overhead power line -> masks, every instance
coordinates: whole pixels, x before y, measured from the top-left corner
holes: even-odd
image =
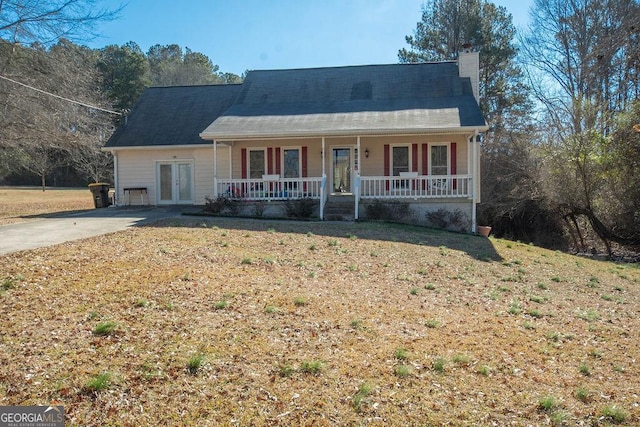
[[[0,74],[0,78],[24,87],[44,94],[50,96],[72,103],[111,114],[123,116],[123,113],[110,110],[99,107],[78,101],[64,97],[42,90],[20,82],[7,77]]]

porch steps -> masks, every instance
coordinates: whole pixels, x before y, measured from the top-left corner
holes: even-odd
[[[355,197],[352,195],[330,195],[328,198],[324,208],[324,220],[329,221],[353,221],[355,218]]]

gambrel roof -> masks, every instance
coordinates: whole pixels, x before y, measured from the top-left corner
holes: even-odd
[[[456,62],[435,63],[378,65],[285,70],[255,71],[248,73],[236,102],[200,134],[205,139],[227,140],[266,137],[324,136],[416,133],[459,130],[463,128],[485,128],[486,124],[472,91],[470,79],[459,76]]]
[[[210,144],[212,140],[222,141],[258,138],[401,134],[413,134],[470,130],[486,130],[487,126],[473,93],[470,78],[460,77],[457,62],[378,65],[259,71],[249,71],[243,84],[170,87],[157,87],[146,89],[136,103],[124,124],[119,127],[107,143],[105,148]]]

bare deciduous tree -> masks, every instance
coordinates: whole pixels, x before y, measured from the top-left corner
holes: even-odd
[[[105,2],[101,0],[0,0],[0,37],[15,44],[29,45],[33,43],[48,45],[54,43],[63,38],[75,41],[81,41],[94,36],[93,28],[96,22],[114,19],[122,7],[112,9],[102,6]]]
[[[621,203],[620,198],[633,197],[632,187],[638,187],[634,175],[629,173],[623,178],[619,172],[625,168],[619,160],[638,163],[632,152],[620,157],[620,151],[626,144],[615,144],[615,134],[619,124],[617,116],[632,110],[640,92],[640,4],[633,0],[536,0],[532,12],[532,24],[522,43],[524,56],[532,70],[532,85],[535,95],[545,108],[544,115],[549,192],[582,246],[585,224],[601,238],[611,254],[610,241],[626,244],[640,244],[640,227],[620,233],[623,228],[616,218],[634,216],[618,210],[630,209],[639,203]],[[615,187],[625,189],[622,194],[610,190]],[[587,221],[578,221],[581,216]]]

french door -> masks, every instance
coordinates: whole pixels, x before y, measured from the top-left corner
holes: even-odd
[[[158,204],[193,204],[193,165],[191,161],[175,161],[171,162],[159,162],[157,166],[158,200]]]

